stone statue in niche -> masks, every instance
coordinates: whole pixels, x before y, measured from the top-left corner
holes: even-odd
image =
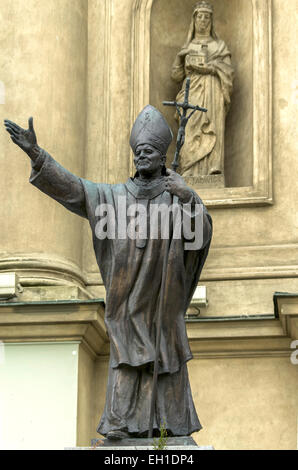
[[[231,55],[225,43],[215,33],[213,21],[213,6],[206,1],[202,0],[195,5],[186,42],[176,57],[172,69],[172,79],[178,82],[184,81],[182,87],[175,100],[182,102],[185,90],[186,77],[190,77],[191,81],[189,99],[192,104],[201,106],[208,109],[207,113],[197,113],[192,117],[186,130],[185,144],[181,152],[181,174],[185,177],[199,177],[200,182],[208,185],[224,186],[224,142],[225,120],[229,108],[233,82],[233,68],[231,62]]]

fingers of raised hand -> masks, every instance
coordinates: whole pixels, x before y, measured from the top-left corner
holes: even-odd
[[[7,124],[5,124],[5,127],[7,131],[12,131],[17,134],[19,134],[22,130],[23,129]]]
[[[18,136],[21,130],[21,128],[14,123],[10,121],[6,120],[4,122],[6,130],[12,135],[14,135]]]
[[[165,185],[165,189],[169,192],[171,193],[173,190],[175,186],[175,183],[173,179],[169,177],[167,179],[166,177]]]
[[[15,130],[10,128],[6,128],[7,132],[9,133],[11,138],[13,142],[19,145],[22,137],[21,132]]]
[[[34,131],[33,122],[33,117],[30,117],[28,120],[29,129],[30,131]]]
[[[5,126],[8,133],[12,135],[16,135],[15,136],[19,135],[19,132],[15,130],[12,128]]]
[[[17,138],[11,135],[11,139],[15,144],[19,145],[19,142]]]
[[[16,144],[20,146],[22,146],[24,136],[25,136],[26,131],[11,121],[7,120],[4,121],[4,122],[6,130],[10,135],[12,141]]]
[[[22,128],[15,123],[9,120],[5,119],[4,122],[5,127],[13,128],[14,129],[20,131]]]

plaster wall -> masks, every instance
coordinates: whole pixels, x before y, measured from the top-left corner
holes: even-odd
[[[297,366],[291,364],[289,357],[244,357],[246,358],[195,359],[189,363],[189,371],[194,401],[203,429],[193,435],[196,442],[201,445],[213,445],[215,449],[228,450],[260,450],[297,449],[297,422],[298,400],[297,392],[298,382]]]
[[[95,359],[86,351],[82,345],[81,345],[79,349],[78,378],[78,396],[77,419],[77,438],[76,445],[81,446],[90,446],[91,439],[95,437],[95,428],[90,425],[94,420],[94,413],[96,398],[94,391],[95,387]]]
[[[1,122],[0,143],[1,152],[0,169],[2,180],[0,194],[2,203],[0,213],[1,235],[0,252],[2,261],[11,254],[19,253],[21,258],[35,252],[37,259],[40,254],[46,254],[49,259],[59,256],[81,265],[82,221],[27,183],[30,173],[30,159],[12,143],[2,124],[5,118],[12,120],[24,128],[28,128],[28,117],[33,116],[39,145],[44,148],[73,173],[84,175],[85,157],[87,45],[87,20],[88,2],[84,0],[64,0],[45,2],[33,0],[0,1],[0,16],[2,27],[0,32],[1,54],[0,60],[1,78],[4,96],[0,106],[0,118]]]
[[[2,344],[2,349],[0,369],[0,448],[6,450],[25,450],[62,449],[76,445],[77,413],[77,393],[78,355],[79,345],[68,343],[60,344],[56,343],[48,344],[41,343],[16,343]]]

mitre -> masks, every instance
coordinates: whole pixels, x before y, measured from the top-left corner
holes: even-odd
[[[149,144],[151,145],[161,152],[162,155],[166,155],[167,150],[172,140],[173,136],[171,129],[163,116],[156,108],[148,104],[139,114],[134,123],[131,133],[130,140],[130,144],[133,151],[135,153],[137,146],[143,144]]]

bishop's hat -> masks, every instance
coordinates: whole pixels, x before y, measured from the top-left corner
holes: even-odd
[[[173,136],[171,129],[163,116],[156,108],[148,104],[139,114],[134,123],[131,133],[130,140],[130,144],[133,151],[135,153],[137,146],[141,144],[149,144],[151,145],[161,152],[162,155],[166,155],[167,150],[172,140]]]

